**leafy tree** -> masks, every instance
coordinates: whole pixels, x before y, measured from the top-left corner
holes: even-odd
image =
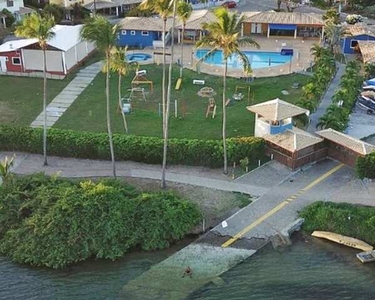
[[[56,23],[59,23],[63,20],[65,12],[63,7],[59,5],[55,4],[46,4],[41,13],[43,17],[44,16],[52,16],[54,19]]]
[[[110,79],[109,73],[111,62],[111,49],[115,44],[116,38],[117,26],[112,26],[110,22],[105,18],[101,16],[96,16],[96,17],[88,19],[82,28],[81,33],[81,39],[92,42],[95,44],[98,50],[105,54],[106,61],[106,65],[104,69],[103,69],[106,73],[106,103],[107,123],[107,127],[110,149],[112,164],[112,168],[113,176],[116,177],[116,171],[115,158],[111,126],[110,109],[110,89],[109,91]]]
[[[366,63],[365,66],[365,71],[366,77],[367,79],[374,78],[375,76],[375,64],[370,63]]]
[[[223,142],[224,164],[224,174],[227,174],[227,156],[226,133],[226,89],[227,65],[229,57],[235,56],[242,62],[245,72],[250,73],[251,69],[250,63],[246,55],[240,49],[241,46],[254,46],[259,48],[259,46],[251,37],[241,37],[240,33],[243,20],[243,16],[239,16],[233,13],[229,13],[226,8],[221,7],[215,10],[216,21],[202,24],[203,29],[207,31],[208,35],[204,37],[196,43],[196,47],[209,47],[213,48],[201,59],[203,59],[221,49],[223,56],[224,63],[223,74],[223,90],[222,101],[223,113],[222,134]]]
[[[330,24],[337,25],[341,23],[340,18],[340,14],[337,10],[336,8],[332,8],[328,10],[327,10],[323,17],[322,17],[326,24],[326,25]]]
[[[79,3],[75,3],[72,7],[72,13],[71,11],[72,19],[76,25],[82,23],[82,21],[90,16],[90,12],[86,9]]]
[[[166,76],[166,41],[165,36],[166,38],[167,24],[167,19],[173,12],[173,5],[171,5],[171,0],[146,0],[139,6],[141,10],[148,10],[158,14],[162,18],[163,22],[163,31],[162,35],[163,43],[163,63],[162,86],[162,94],[163,128],[163,137],[166,142],[167,139],[166,134],[167,130],[168,120],[167,109],[170,109],[167,106],[167,99]],[[164,188],[166,187],[165,174],[166,169],[166,165],[164,162],[164,156],[166,156],[167,147],[164,147],[162,170],[161,186]],[[172,40],[174,38],[172,35]]]
[[[181,53],[181,59],[180,76],[182,79],[184,56],[183,58],[184,50],[184,43],[183,39],[185,34],[185,28],[187,20],[190,18],[192,11],[192,6],[190,3],[183,1],[179,1],[178,4],[177,11],[178,17],[182,23],[182,34]]]
[[[111,48],[110,55],[110,67],[111,71],[116,72],[117,72],[118,76],[118,100],[119,106],[121,109],[124,124],[124,128],[127,134],[128,132],[128,127],[125,114],[123,110],[121,100],[122,100],[121,89],[121,83],[122,77],[126,75],[130,69],[136,69],[138,65],[137,63],[133,62],[129,63],[126,58],[127,48],[117,47],[119,46],[115,46]]]
[[[5,22],[6,26],[6,27],[10,27],[15,22],[15,18],[13,14],[8,10],[4,8],[1,12],[6,16]]]
[[[42,49],[43,53],[43,113],[44,117],[43,126],[43,145],[44,165],[48,165],[47,158],[47,114],[46,110],[47,102],[47,79],[46,58],[47,42],[54,36],[54,32],[52,30],[55,24],[54,18],[50,16],[42,16],[36,13],[34,13],[22,20],[22,23],[17,27],[14,35],[27,38],[34,38],[38,40],[38,46]]]

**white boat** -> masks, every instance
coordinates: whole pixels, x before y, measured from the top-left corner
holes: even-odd
[[[356,254],[357,257],[362,263],[375,262],[375,251],[373,250],[369,251],[363,252]]]
[[[373,250],[373,246],[370,245],[360,240],[353,238],[334,233],[330,232],[320,231],[314,231],[311,236],[327,239],[343,245],[358,249],[365,251],[369,251]]]

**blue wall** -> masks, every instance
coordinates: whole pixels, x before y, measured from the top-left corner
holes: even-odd
[[[364,34],[365,35],[351,36],[345,37],[343,41],[342,47],[343,53],[347,54],[351,54],[355,53],[354,49],[350,47],[351,45],[351,41],[354,40],[359,40],[363,41],[370,40],[375,40],[375,36]]]
[[[278,134],[283,132],[287,130],[287,129],[291,129],[293,128],[293,124],[291,123],[288,124],[280,125],[279,126],[273,125],[270,126],[270,134]]]
[[[131,35],[131,30],[125,29],[121,30],[119,30],[118,41],[118,45],[121,46],[134,46],[139,47],[152,46],[154,40],[158,40],[158,37],[161,36],[161,32],[152,31],[148,31],[149,35],[147,36],[141,35],[141,31],[139,30],[133,30],[135,31],[135,35]],[[126,34],[122,34],[125,33],[122,31],[126,31]]]

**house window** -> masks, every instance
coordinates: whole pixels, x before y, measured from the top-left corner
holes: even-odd
[[[135,35],[135,31],[131,31],[130,33],[131,35]]]
[[[19,57],[12,57],[12,64],[15,65],[21,65],[21,62]]]
[[[121,33],[122,35],[126,35],[127,34],[126,30],[122,30]]]
[[[12,0],[7,0],[7,7],[13,7],[14,5],[14,1]]]
[[[351,40],[350,43],[350,47],[352,48],[356,48],[358,45],[358,41],[356,40]]]
[[[149,32],[147,31],[141,31],[141,35],[144,36],[148,36],[149,34]]]

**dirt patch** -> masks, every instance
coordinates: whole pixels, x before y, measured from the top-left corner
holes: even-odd
[[[213,227],[251,202],[251,199],[249,195],[222,191],[189,185],[169,182],[168,185],[168,190],[172,190],[182,197],[187,199],[197,204],[202,213],[205,223],[204,221],[205,230]],[[131,178],[126,178],[125,181],[143,191],[156,191],[160,190],[160,181],[158,180]],[[202,231],[203,227],[203,221],[202,224],[198,231]]]
[[[0,123],[14,123],[16,120],[14,116],[16,115],[15,110],[11,109],[7,103],[3,102],[0,101]]]

